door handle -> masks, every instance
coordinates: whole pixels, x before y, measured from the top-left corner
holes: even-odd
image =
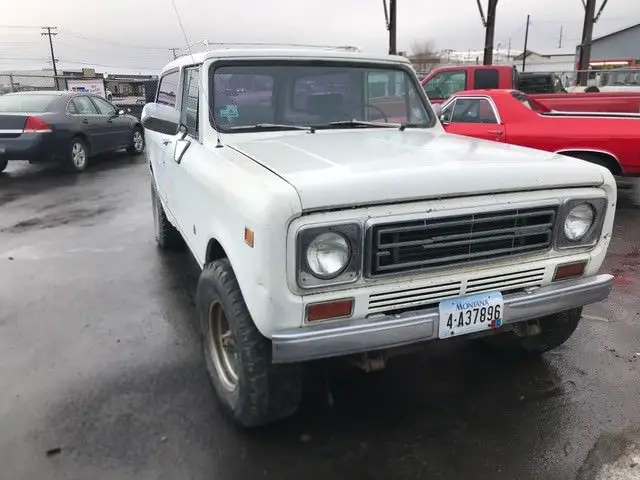
[[[504,132],[501,130],[497,129],[495,130],[488,130],[488,132],[486,133],[497,135],[499,136],[503,134]]]
[[[162,144],[165,146],[169,145],[171,142],[171,140],[162,140]]]
[[[88,119],[83,119],[82,122],[84,124],[89,124],[89,123]]]

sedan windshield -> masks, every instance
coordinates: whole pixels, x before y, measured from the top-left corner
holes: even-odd
[[[310,63],[289,61],[277,64],[236,63],[212,69],[212,83],[211,108],[215,128],[225,132],[239,132],[258,129],[267,130],[284,130],[311,127],[315,129],[401,127],[432,127],[435,119],[421,94],[415,77],[407,70],[400,68],[384,68],[378,65],[373,67],[342,63]]]
[[[39,94],[8,94],[0,96],[0,112],[14,112],[37,113],[46,112],[54,100],[59,97],[55,95]]]

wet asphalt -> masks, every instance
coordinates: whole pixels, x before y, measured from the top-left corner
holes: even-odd
[[[133,158],[123,154],[100,160],[81,176],[18,163],[0,176],[0,479],[364,479],[555,479],[594,478],[602,462],[612,461],[631,439],[619,436],[640,425],[640,210],[620,201],[612,246],[604,270],[617,276],[614,290],[607,302],[587,308],[581,325],[567,344],[535,361],[513,363],[496,356],[472,342],[432,345],[425,352],[392,360],[385,370],[373,374],[314,366],[308,374],[304,398],[298,415],[282,423],[251,433],[238,431],[220,415],[206,376],[195,325],[193,298],[199,270],[188,254],[163,254],[155,247],[149,196],[149,176],[144,157]]]

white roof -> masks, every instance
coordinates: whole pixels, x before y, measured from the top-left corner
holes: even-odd
[[[384,62],[410,64],[409,60],[405,57],[392,55],[374,55],[334,48],[306,48],[302,49],[294,48],[233,48],[215,49],[187,54],[178,58],[165,66],[162,72],[187,65],[200,64],[207,60],[230,59],[260,59],[269,58],[302,60],[307,59],[318,59],[368,62]]]

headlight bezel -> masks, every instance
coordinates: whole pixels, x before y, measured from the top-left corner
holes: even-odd
[[[296,271],[297,283],[300,288],[306,289],[352,283],[357,281],[360,276],[362,259],[362,229],[359,223],[346,223],[327,225],[312,225],[303,227],[297,232],[296,243]],[[322,278],[313,273],[307,261],[307,250],[313,239],[324,233],[336,233],[344,237],[350,249],[351,255],[346,267],[334,277],[328,278]]]
[[[561,206],[558,213],[558,218],[556,226],[555,243],[555,248],[558,250],[595,247],[600,239],[606,214],[607,204],[607,198],[575,198],[567,199]],[[565,224],[568,216],[571,211],[581,204],[585,204],[591,207],[594,213],[594,220],[584,236],[578,240],[571,240],[565,234]]]

